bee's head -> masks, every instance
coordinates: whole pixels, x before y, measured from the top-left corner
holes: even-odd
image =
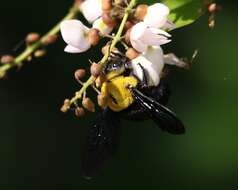
[[[112,77],[118,76],[122,74],[126,71],[127,67],[129,61],[127,57],[121,53],[119,52],[113,52],[109,58],[105,68],[104,67],[104,72],[105,74],[111,76],[108,78],[114,78]]]

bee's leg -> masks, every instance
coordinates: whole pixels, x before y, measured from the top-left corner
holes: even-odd
[[[142,71],[143,75],[142,84],[141,83],[141,88],[145,88],[149,86],[148,83],[148,76],[147,78],[148,74],[148,73],[140,63],[137,64],[140,66],[140,67]]]
[[[176,56],[175,54],[171,53],[167,54],[164,55],[164,60],[165,64],[177,66],[178,67],[187,69],[190,68],[190,64],[189,63],[184,61]]]

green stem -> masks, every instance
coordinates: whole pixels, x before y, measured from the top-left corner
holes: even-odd
[[[6,72],[10,69],[17,66],[21,66],[24,61],[37,50],[42,47],[45,46],[43,42],[50,36],[56,35],[60,30],[60,23],[65,20],[72,19],[76,17],[79,11],[77,7],[75,6],[73,6],[65,17],[55,26],[47,33],[43,36],[41,38],[39,41],[29,46],[19,55],[15,58],[14,62],[9,64],[3,65],[0,68],[0,77],[5,75]]]
[[[120,41],[124,27],[129,16],[129,15],[131,12],[136,3],[136,0],[131,0],[127,8],[126,8],[124,16],[117,32],[110,46],[110,49],[106,53],[99,63],[100,64],[103,66],[105,65],[109,57],[111,52],[118,42]],[[82,95],[87,88],[91,85],[92,85],[95,79],[94,75],[93,77],[92,75],[84,84],[82,87],[70,101],[70,105],[74,104],[77,100],[82,98]]]

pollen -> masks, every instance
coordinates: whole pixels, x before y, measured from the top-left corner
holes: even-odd
[[[113,79],[108,82],[103,83],[101,90],[101,93],[109,97],[108,100],[107,104],[110,109],[116,112],[122,111],[123,110],[127,108],[132,104],[134,100],[129,89],[125,86],[131,85],[129,86],[136,87],[138,82],[136,78],[132,76],[127,77],[121,76],[120,76]]]

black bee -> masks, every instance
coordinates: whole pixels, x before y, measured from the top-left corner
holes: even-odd
[[[116,152],[118,145],[120,122],[121,118],[129,120],[136,120],[134,121],[152,119],[159,128],[172,134],[182,134],[186,132],[183,124],[176,114],[166,107],[170,94],[169,86],[162,80],[158,86],[148,87],[146,83],[146,79],[144,79],[141,85],[134,87],[128,87],[134,100],[134,103],[124,110],[119,112],[115,112],[108,108],[102,111],[97,117],[93,124],[89,128],[87,141],[82,160],[82,171],[84,177],[89,178],[96,176],[101,171]],[[127,73],[129,69],[129,60],[123,55],[119,53],[114,53],[107,64],[105,71],[107,73],[113,71],[119,71],[120,75]]]

